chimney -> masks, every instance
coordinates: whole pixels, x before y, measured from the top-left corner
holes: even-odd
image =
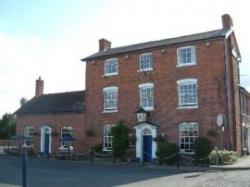
[[[222,15],[222,21],[223,29],[231,29],[229,28],[233,27],[233,21],[230,15],[229,14],[226,14]]]
[[[39,79],[36,80],[35,95],[35,97],[39,96],[43,94],[44,86],[44,82],[39,75]]]
[[[99,42],[99,52],[106,50],[111,48],[111,42],[103,38],[104,39],[100,39]]]

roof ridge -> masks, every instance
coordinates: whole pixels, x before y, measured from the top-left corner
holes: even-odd
[[[184,37],[193,36],[199,34],[203,34],[213,32],[219,31],[223,31],[223,29],[216,29],[214,30],[213,30],[202,32],[192,34],[188,34],[174,37],[166,38],[165,39],[153,40],[150,41],[137,43],[128,45],[120,46],[108,49],[107,50],[107,51],[111,49],[117,49],[125,47],[130,47],[132,46],[146,44],[156,42],[168,40],[180,38]]]
[[[159,47],[171,45],[179,43],[183,43],[193,41],[208,39],[221,37],[225,35],[227,30],[228,29],[223,29],[219,29],[202,32],[191,34],[184,35],[170,38],[168,38],[157,40],[150,41],[128,45],[111,48],[107,50],[99,52],[97,52],[82,59],[80,60],[85,61],[106,56],[119,54],[134,51],[149,49]]]
[[[70,91],[60,92],[48,93],[37,96],[39,97],[41,96],[54,95],[67,94],[79,92],[85,92],[85,90],[77,90],[79,91],[76,90],[74,91]]]

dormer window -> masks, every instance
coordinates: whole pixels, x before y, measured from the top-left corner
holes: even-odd
[[[109,76],[118,75],[118,60],[117,58],[113,58],[111,59],[107,59],[104,64],[104,76]]]
[[[153,65],[152,54],[150,53],[144,53],[146,54],[142,54],[140,55],[139,66],[139,71],[148,71],[153,70]]]

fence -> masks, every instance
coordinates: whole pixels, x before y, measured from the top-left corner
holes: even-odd
[[[7,146],[5,147],[10,146],[16,146],[16,141],[12,140],[10,140],[0,139],[0,146]]]

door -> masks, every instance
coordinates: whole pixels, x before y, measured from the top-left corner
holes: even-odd
[[[47,154],[45,155],[49,154],[49,145],[50,141],[49,143],[50,139],[50,134],[49,133],[45,133],[45,134],[44,138],[45,136],[44,144],[44,154]]]
[[[144,162],[151,162],[152,160],[152,136],[150,135],[144,135],[143,138],[143,156]]]

